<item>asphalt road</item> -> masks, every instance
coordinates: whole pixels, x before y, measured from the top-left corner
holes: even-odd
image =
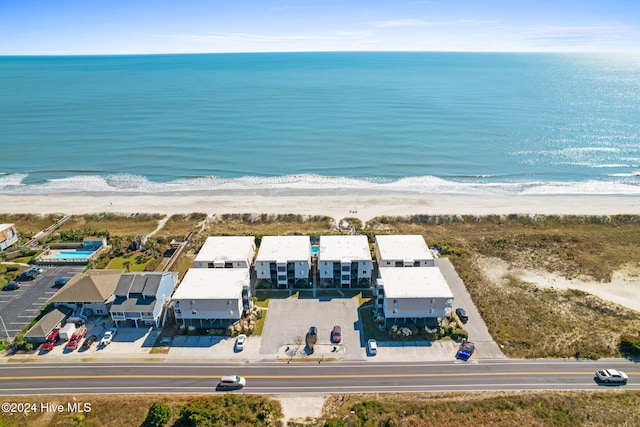
[[[636,364],[622,360],[598,361],[548,360],[499,360],[475,364],[448,362],[407,364],[385,363],[327,363],[321,364],[251,363],[229,364],[190,363],[84,363],[80,366],[73,364],[24,363],[20,364],[7,363],[0,365],[0,395],[169,393],[215,393],[219,376],[235,374],[247,377],[247,387],[236,392],[247,393],[282,394],[373,392],[429,392],[507,390],[589,390],[622,388],[640,390],[640,370]],[[629,376],[629,383],[623,386],[598,384],[594,379],[595,369],[613,368],[625,371]]]

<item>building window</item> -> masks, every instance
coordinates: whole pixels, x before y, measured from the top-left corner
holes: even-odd
[[[277,269],[278,272],[284,272],[286,271],[286,267],[284,266],[278,266]]]
[[[342,275],[342,281],[343,279],[345,281],[350,280],[350,276],[348,275]]]
[[[348,265],[343,265],[342,268],[343,273],[344,271],[348,271],[352,268]]]
[[[393,301],[394,304],[397,304],[398,302],[397,298],[396,300],[395,298]]]
[[[103,314],[103,310],[101,309],[96,309],[95,312],[96,310],[96,314]]]

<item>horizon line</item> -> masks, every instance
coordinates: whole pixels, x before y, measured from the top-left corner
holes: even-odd
[[[473,54],[617,54],[640,53],[640,49],[631,49],[627,50],[600,50],[586,51],[564,50],[563,51],[551,50],[540,51],[536,50],[308,50],[290,51],[286,50],[280,51],[276,50],[272,51],[240,51],[228,52],[224,51],[218,52],[156,52],[124,53],[41,53],[19,54],[0,54],[0,58],[15,57],[111,57],[134,56],[166,56],[189,55],[220,55],[265,54],[282,54],[286,53],[293,54],[324,53],[432,53]]]

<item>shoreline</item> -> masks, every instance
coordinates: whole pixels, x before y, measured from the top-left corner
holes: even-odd
[[[243,213],[268,214],[327,215],[337,220],[348,217],[355,217],[365,222],[379,216],[442,215],[506,215],[511,214],[534,215],[614,215],[623,214],[640,215],[640,197],[613,195],[510,195],[506,196],[490,195],[422,194],[408,193],[340,190],[332,191],[283,190],[258,192],[251,191],[164,193],[73,193],[38,195],[0,195],[0,214],[47,214],[58,213],[71,214],[120,213],[124,214],[141,213],[152,213],[169,215],[201,212],[209,214],[239,214]]]

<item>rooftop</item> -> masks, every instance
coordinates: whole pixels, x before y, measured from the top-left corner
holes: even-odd
[[[376,235],[376,246],[382,259],[387,260],[403,260],[407,259],[420,260],[433,259],[433,256],[428,247],[424,239],[421,235]]]
[[[264,236],[261,241],[260,247],[256,258],[256,262],[263,261],[285,262],[290,261],[302,261],[310,259],[310,238],[307,236]]]
[[[250,286],[249,272],[249,268],[219,269],[192,268],[187,271],[171,299],[236,299],[240,297],[244,286]]]
[[[320,236],[319,261],[343,261],[341,260],[355,261],[359,260],[368,261],[372,260],[367,237],[363,235],[347,236],[337,235],[339,236]]]
[[[384,293],[387,298],[453,298],[453,294],[439,268],[435,267],[420,267],[404,268],[382,267],[379,270],[380,278],[378,282],[382,281],[384,288]]]
[[[252,236],[212,236],[208,237],[195,258],[195,262],[231,261],[238,261],[247,260],[249,255],[255,250],[255,238]],[[250,255],[249,260],[253,257]]]

